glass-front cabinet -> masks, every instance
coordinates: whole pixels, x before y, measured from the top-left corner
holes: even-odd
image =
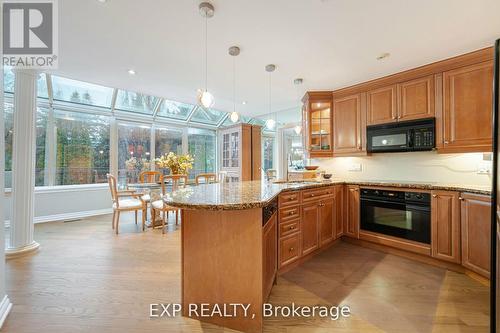
[[[325,157],[333,155],[332,110],[332,96],[331,92],[308,92],[303,99],[303,128],[305,129],[304,134],[304,146],[306,147],[309,157]]]

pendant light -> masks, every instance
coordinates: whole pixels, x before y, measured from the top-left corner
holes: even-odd
[[[228,52],[233,58],[233,111],[230,115],[230,120],[234,123],[236,123],[239,119],[239,115],[236,111],[236,58],[240,53],[240,48],[236,46],[233,46],[229,48]]]
[[[265,125],[267,129],[272,130],[273,130],[276,124],[276,123],[275,119],[271,118],[272,116],[272,101],[271,78],[271,73],[275,71],[276,67],[274,64],[268,64],[270,65],[266,65],[265,69],[269,74],[269,93],[268,95],[269,101],[268,105],[269,109],[270,118],[266,120]]]
[[[298,101],[299,107],[300,109],[300,95],[298,91],[299,90],[299,86],[303,83],[303,79],[301,78],[297,78],[295,79],[294,80],[294,84],[296,87],[296,97]],[[297,135],[300,135],[302,131],[302,126],[300,125],[296,125],[298,126],[295,126],[294,130]]]
[[[215,11],[213,5],[208,2],[203,2],[199,4],[199,9],[201,16],[205,18],[205,85],[204,89],[198,92],[198,103],[202,105],[205,108],[209,108],[213,106],[215,101],[213,96],[208,90],[208,38],[208,18],[213,17]]]

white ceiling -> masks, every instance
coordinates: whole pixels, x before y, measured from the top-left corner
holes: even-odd
[[[268,79],[264,67],[271,62],[278,66],[272,78],[273,111],[288,109],[298,105],[298,99],[305,90],[331,90],[488,46],[500,35],[500,1],[496,0],[221,0],[212,0],[216,9],[215,16],[208,21],[209,33],[209,89],[216,97],[216,109],[232,111],[232,59],[227,53],[228,46],[239,45],[242,51],[237,60],[237,100],[249,102],[236,108],[243,114],[253,116],[268,113]],[[54,73],[72,78],[113,87],[123,88],[185,102],[195,103],[196,89],[203,86],[203,52],[204,20],[198,13],[198,0],[109,0],[104,3],[94,0],[60,0],[59,5],[59,69]],[[304,84],[300,91],[292,84],[295,77],[304,77]],[[392,56],[382,61],[376,61],[376,56],[389,51]],[[132,67],[138,74],[131,77],[126,71]]]

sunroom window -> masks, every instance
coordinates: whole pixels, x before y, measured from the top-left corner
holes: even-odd
[[[191,121],[194,122],[213,125],[217,125],[222,119],[226,114],[225,112],[221,112],[213,109],[206,109],[202,107],[198,107],[194,112],[193,117],[192,115]]]
[[[190,104],[183,103],[169,100],[164,100],[160,107],[157,115],[160,117],[176,119],[185,121],[195,106]]]
[[[135,112],[145,114],[153,114],[154,109],[156,105],[159,100],[157,97],[146,95],[140,93],[132,92],[124,90],[118,90],[115,106],[115,109],[124,111]]]
[[[114,89],[106,87],[56,76],[52,76],[53,99],[56,101],[60,101],[81,104],[107,108],[110,108]]]

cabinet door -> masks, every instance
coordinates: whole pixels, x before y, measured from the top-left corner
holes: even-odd
[[[384,123],[388,123],[393,122],[397,120],[397,92],[396,85],[389,86],[373,90],[367,92],[367,125],[372,125]]]
[[[319,206],[318,202],[314,202],[302,206],[302,219],[301,223],[302,243],[302,254],[305,255],[313,251],[318,248],[318,233],[319,211]]]
[[[489,197],[480,195],[466,194],[462,194],[461,199],[461,221],[462,255],[462,265],[467,268],[477,273],[489,278],[490,270],[491,234],[491,201]]]
[[[263,294],[266,300],[271,290],[274,281],[277,269],[277,214],[275,213],[269,220],[266,224],[263,229]]]
[[[434,117],[434,98],[435,94],[434,87],[434,78],[433,75],[398,84],[399,111],[397,117],[400,121]]]
[[[343,219],[344,215],[344,186],[342,185],[335,185],[334,187],[335,205],[336,206],[335,211],[335,238],[337,238],[341,237],[344,233]]]
[[[344,231],[344,235],[355,238],[359,238],[359,229],[360,203],[359,186],[347,185],[346,206],[346,221]]]
[[[459,192],[443,191],[432,191],[431,210],[431,253],[433,257],[444,260],[456,263],[460,263],[460,219],[459,196]]]
[[[449,71],[443,74],[443,101],[444,105],[443,116],[443,149],[456,152],[487,151],[492,151],[492,98],[493,64],[491,61],[482,63]]]
[[[365,125],[362,110],[362,94],[358,94],[333,100],[333,124],[334,128],[333,132],[334,138],[334,154],[341,154],[361,152],[363,149],[362,135]]]
[[[335,205],[335,201],[334,197],[329,199],[321,200],[320,204],[319,222],[320,220],[320,246],[321,246],[330,242],[334,239],[334,235],[335,211],[336,206]]]

